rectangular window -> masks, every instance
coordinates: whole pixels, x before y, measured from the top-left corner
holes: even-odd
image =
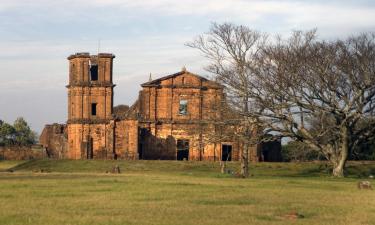
[[[97,114],[97,103],[92,103],[91,106],[91,114],[92,116],[96,116]]]
[[[91,65],[90,68],[90,77],[91,81],[97,81],[98,79],[98,65]]]
[[[179,109],[179,114],[182,115],[187,115],[187,107],[188,101],[186,100],[180,100]]]

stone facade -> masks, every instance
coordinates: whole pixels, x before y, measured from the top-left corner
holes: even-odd
[[[224,96],[223,87],[217,83],[206,79],[183,69],[182,71],[165,77],[142,84],[142,89],[140,92],[138,101],[140,136],[139,152],[142,159],[165,159],[208,160],[220,160],[224,157],[233,160],[239,160],[242,145],[237,140],[228,140],[224,142],[211,142],[207,141],[215,132],[215,124],[223,119],[221,107]],[[254,145],[250,150],[250,159],[257,162],[257,149]],[[228,154],[229,152],[230,156],[224,156]]]
[[[153,159],[186,160],[239,160],[242,153],[243,144],[234,138],[223,139],[212,141],[211,137],[220,131],[215,124],[225,119],[221,107],[225,97],[222,85],[190,72],[183,68],[180,72],[141,84],[138,100],[130,107],[122,107],[128,111],[119,113],[113,113],[113,107],[114,85],[112,79],[112,72],[114,55],[105,53],[94,55],[86,53],[78,53],[68,57],[70,70],[69,74],[68,95],[68,123],[61,128],[47,124],[41,136],[41,142],[53,157],[75,159]],[[251,146],[249,153],[250,161],[260,161],[262,149],[258,146]],[[239,126],[231,126],[220,129],[235,131]]]

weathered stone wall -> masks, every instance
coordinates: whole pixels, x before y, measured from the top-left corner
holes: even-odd
[[[60,159],[67,158],[67,129],[66,131],[67,127],[65,124],[54,124],[50,125],[46,125],[43,130],[41,134],[39,139],[39,143],[45,148],[47,155],[49,158],[53,158]]]
[[[204,130],[201,139],[199,133],[199,127],[194,124],[169,124],[165,123],[158,125],[141,123],[140,146],[140,150],[142,159],[164,159],[175,160],[177,156],[177,140],[189,140],[189,160],[219,161],[222,159],[223,149],[223,145],[228,145],[232,147],[231,156],[231,160],[238,161],[243,150],[243,144],[237,140],[233,140],[214,142],[209,141],[209,135],[207,130]],[[259,161],[259,150],[257,145],[249,147],[249,159],[252,161]]]
[[[82,121],[83,120],[87,121],[93,119],[111,119],[112,109],[112,87],[87,87],[73,86],[69,88],[68,93],[69,100],[68,101],[69,108],[68,111],[68,117],[69,121],[74,122]],[[92,115],[92,103],[96,103],[96,116]]]
[[[111,159],[115,157],[113,150],[113,143],[114,121],[111,121],[111,123],[105,124],[68,124],[68,133],[69,149],[68,158],[75,159]]]
[[[119,120],[121,121],[116,121],[115,130],[115,150],[117,158],[118,159],[129,159],[133,160],[138,159],[138,121],[136,120]]]
[[[4,147],[0,146],[0,160],[21,160],[40,159],[47,158],[47,156],[46,152],[44,148],[40,146],[10,146]]]

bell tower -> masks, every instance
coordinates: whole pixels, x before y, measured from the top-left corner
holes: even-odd
[[[114,158],[113,145],[113,120],[112,116],[113,104],[113,89],[115,86],[112,81],[113,58],[115,58],[114,54],[102,53],[95,55],[91,55],[88,53],[77,53],[68,57],[69,63],[69,84],[66,86],[68,90],[68,158],[75,159],[110,158]]]

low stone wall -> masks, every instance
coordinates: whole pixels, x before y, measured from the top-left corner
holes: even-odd
[[[21,160],[40,159],[47,158],[46,152],[43,147],[39,146],[32,146],[28,147],[24,146],[5,146],[7,147],[0,146],[0,160]]]

